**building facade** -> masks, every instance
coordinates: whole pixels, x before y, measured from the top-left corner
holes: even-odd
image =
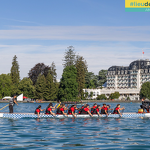
[[[138,100],[140,99],[139,92],[140,94],[141,85],[145,82],[150,81],[150,62],[147,58],[146,60],[137,60],[130,63],[129,66],[124,66],[126,67],[120,66],[113,66],[108,69],[107,76],[107,87],[102,89],[84,89],[84,91],[89,93],[92,92],[93,92],[93,98],[96,98],[97,96],[98,95],[105,94],[108,98],[111,93],[118,92],[120,93],[120,95],[119,99],[127,99],[128,97],[132,100]],[[97,94],[98,93],[100,94]]]

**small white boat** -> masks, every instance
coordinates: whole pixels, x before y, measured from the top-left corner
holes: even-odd
[[[38,116],[36,114],[32,113],[0,113],[0,118],[38,118]],[[150,113],[123,113],[122,116],[124,118],[131,118],[146,117],[150,117]],[[66,116],[62,115],[56,115],[56,116],[44,114],[40,114],[40,118],[67,118]],[[108,116],[104,115],[100,116],[96,115],[93,115],[94,118],[99,118],[97,117],[101,118],[105,117],[114,118],[118,118],[121,116],[118,114],[109,114]],[[91,118],[89,117],[93,118],[90,115],[86,114],[79,114],[75,116],[78,118]],[[68,118],[73,118],[73,116],[72,115],[68,115]]]

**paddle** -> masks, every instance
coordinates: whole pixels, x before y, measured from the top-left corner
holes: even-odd
[[[0,109],[1,110],[8,106],[10,104],[7,104],[7,105]]]

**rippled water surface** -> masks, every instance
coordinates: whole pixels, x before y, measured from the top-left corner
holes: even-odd
[[[117,149],[121,149],[150,150],[150,119],[138,118],[120,118],[116,119],[112,118],[98,118],[76,119],[67,118],[63,119],[30,119],[8,119],[0,118],[0,149],[19,149],[17,150],[26,149],[63,149],[67,150],[76,149],[107,149],[112,150]],[[40,104],[28,103],[19,103],[19,105],[14,107],[14,112],[34,112],[35,108]],[[121,106],[123,106],[127,109],[123,112],[137,112],[137,111],[141,103],[121,103]],[[49,103],[43,103],[41,108],[45,108]],[[2,107],[8,104],[2,102],[0,105]],[[115,107],[117,103],[111,103],[111,107]],[[8,112],[8,108],[4,108],[2,112]],[[91,106],[94,103],[90,103]]]

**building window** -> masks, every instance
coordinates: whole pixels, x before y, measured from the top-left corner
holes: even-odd
[[[95,96],[95,92],[93,92],[93,96]]]

